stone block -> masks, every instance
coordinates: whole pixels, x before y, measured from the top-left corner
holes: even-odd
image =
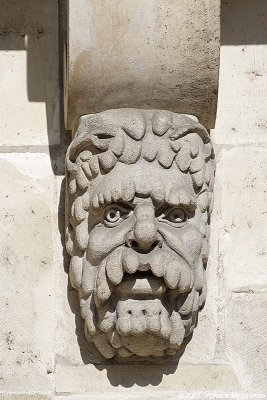
[[[56,370],[56,393],[94,393],[100,395],[103,393],[110,393],[114,392],[120,395],[129,394],[129,389],[140,395],[152,395],[160,393],[170,394],[175,391],[238,391],[240,387],[236,377],[232,370],[231,366],[223,364],[180,364],[178,366],[150,365],[118,365],[100,366],[86,365],[82,366],[66,365],[57,365]]]
[[[183,183],[184,187],[176,189],[177,182],[182,185],[184,167],[169,166],[176,155],[170,146],[170,138],[164,134],[172,119],[171,125],[182,130],[185,123],[192,129],[200,130],[207,140],[205,154],[201,150],[204,144],[200,138],[188,135],[185,148],[192,144],[191,152],[195,148],[195,161],[185,161],[192,166],[190,173],[194,176],[197,155],[197,171],[201,170],[203,179],[199,185],[204,185],[204,170],[208,187],[212,192],[213,162],[206,156],[212,154],[208,135],[204,128],[192,118],[164,111],[155,111],[124,109],[108,111],[94,115],[83,116],[80,120],[80,125],[73,142],[67,154],[66,162],[69,182],[66,195],[67,213],[66,223],[67,250],[72,257],[70,264],[70,279],[74,288],[78,289],[81,301],[82,316],[85,320],[85,333],[89,343],[93,341],[96,348],[105,358],[128,357],[128,363],[134,362],[130,356],[149,357],[164,357],[169,354],[174,354],[184,338],[188,336],[195,326],[197,310],[202,307],[205,297],[203,260],[207,258],[207,251],[202,250],[206,244],[209,195],[207,195],[194,215],[196,219],[191,214],[186,230],[183,230],[178,217],[177,225],[168,220],[169,204],[176,204],[176,208],[170,211],[185,214],[181,218],[186,225],[187,215],[184,210],[179,208],[180,200],[176,200],[183,192],[186,197],[195,190],[191,180]],[[213,356],[216,339],[216,327],[213,304],[206,313],[201,334],[191,353],[194,362],[204,358],[210,360]],[[135,140],[129,139],[129,148],[116,144],[121,142],[120,137],[128,143],[127,132],[118,133],[114,142],[116,149],[111,151],[113,144],[99,155],[91,142],[94,129],[120,129],[121,123],[137,125],[134,131]],[[91,150],[94,155],[92,160],[97,165],[111,156],[110,172],[104,175],[105,182],[97,172],[94,180],[90,172],[88,179],[79,172],[79,168],[91,167]],[[114,224],[102,217],[101,206],[107,207],[112,197],[112,210],[117,206],[119,217],[121,200],[128,201],[128,212]],[[93,184],[104,191],[109,190],[110,194],[101,195],[103,201],[97,205],[99,221],[92,224],[93,212],[90,202],[96,197],[91,195]],[[84,196],[79,192],[80,176],[84,177],[86,188],[91,188],[85,194],[89,201],[88,206],[84,206]],[[163,221],[156,211],[151,199],[157,200],[167,217]],[[171,182],[173,199],[167,203],[169,190],[165,182]],[[129,158],[141,145],[143,157],[138,153],[135,157],[135,163]],[[187,305],[185,311],[180,314],[177,308],[180,301]],[[65,283],[59,302],[66,296],[66,278],[58,280]],[[77,178],[74,182],[72,173],[74,164],[77,165]],[[191,271],[193,270],[194,289],[190,292]],[[75,348],[68,343],[64,357]],[[123,155],[124,159],[118,164],[115,154]],[[161,129],[160,143],[155,137],[155,132],[159,133],[157,129]],[[155,155],[144,156],[151,149],[152,142]],[[202,346],[203,338],[209,337],[208,346]],[[75,153],[77,140],[79,143],[81,154]],[[64,351],[62,340],[58,340],[59,350]],[[145,198],[149,187],[149,199],[142,201],[138,197]],[[131,235],[132,246],[124,242]],[[78,209],[82,219],[76,220]],[[98,259],[99,245],[103,250]],[[159,199],[157,194],[160,189],[163,193]],[[124,218],[131,226],[123,225]],[[172,246],[168,241],[168,234],[172,239]],[[181,258],[181,254],[188,258],[186,262]],[[119,239],[115,235],[117,231],[121,232]],[[95,270],[99,271],[98,275],[101,279],[96,278]],[[67,339],[63,331],[59,336]],[[167,302],[171,312],[164,307]],[[73,188],[72,183],[77,181],[77,186]],[[103,289],[102,283],[111,290]],[[175,160],[183,153],[181,149]],[[123,180],[127,175],[127,186]],[[118,187],[123,189],[117,195]],[[60,332],[63,326],[60,318]],[[145,175],[140,175],[141,170],[145,171]],[[79,164],[80,160],[86,160],[83,164]],[[69,361],[73,365],[73,355]],[[169,233],[165,233],[163,229],[168,229]],[[187,301],[181,294],[186,294]],[[129,324],[124,322],[131,318]],[[161,128],[164,121],[164,132]],[[162,144],[163,137],[166,149]],[[165,164],[164,158],[170,161]],[[99,226],[102,230],[99,237]],[[73,190],[78,192],[75,197]],[[185,154],[191,154],[185,149]],[[186,243],[185,249],[181,243]],[[85,147],[87,153],[82,152]],[[107,317],[107,311],[111,317]]]
[[[218,98],[217,118],[215,128],[212,132],[212,139],[215,144],[237,144],[266,142],[266,117],[267,100],[266,96],[267,76],[265,65],[267,44],[254,44],[248,46],[244,44],[239,46],[231,45],[221,47],[220,64],[220,82]],[[264,23],[264,9],[256,24]],[[229,6],[235,7],[237,2],[229,2]],[[231,36],[235,37],[235,27],[231,32]],[[266,8],[262,1],[262,7]]]
[[[51,400],[53,399],[52,395],[40,393],[11,393],[5,392],[7,393],[1,393],[0,396],[0,400]]]
[[[14,154],[0,155],[1,175],[1,207],[0,214],[1,224],[0,259],[2,277],[1,282],[1,320],[0,391],[49,391],[53,384],[53,287],[52,264],[53,257],[52,248],[52,221],[53,181],[49,156],[44,154]]]
[[[267,301],[267,293],[259,294],[238,294],[228,301],[226,309],[226,343],[230,360],[233,368],[242,386],[243,391],[255,392],[263,394],[267,392],[267,382],[266,378],[267,362],[267,354],[266,331],[267,319],[266,315]]]
[[[147,2],[145,7],[135,1],[118,0],[114,2],[84,0],[79,8],[74,0],[69,0],[68,49],[69,67],[66,73],[68,80],[65,91],[68,92],[68,108],[67,113],[68,129],[73,129],[80,115],[102,111],[111,108],[123,108],[128,107],[154,109],[164,109],[196,115],[208,129],[214,126],[216,110],[219,69],[220,1],[191,0],[161,1],[154,0]]]
[[[266,240],[267,234],[267,183],[267,171],[266,167],[267,157],[267,150],[254,147],[234,149],[228,151],[223,151],[221,165],[217,171],[221,176],[222,198],[222,221],[224,233],[223,234],[223,261],[226,287],[230,290],[236,291],[251,290],[261,290],[267,283],[267,274],[266,270],[267,260],[267,244]]]
[[[231,400],[235,399],[239,400],[244,399],[264,399],[266,398],[264,394],[256,394],[257,397],[253,397],[247,393],[241,392],[221,392],[207,391],[203,392],[183,391],[159,391],[158,393],[154,393],[151,391],[146,393],[142,392],[131,392],[127,394],[120,394],[117,392],[109,392],[107,398],[107,394],[99,394],[75,395],[56,396],[54,399],[57,400],[160,400],[164,399],[169,400],[214,400],[218,399]]]
[[[54,278],[57,289],[55,293],[55,351],[57,360],[62,363],[71,364],[83,364],[83,355],[89,356],[87,343],[84,336],[83,321],[80,315],[80,309],[78,295],[77,293],[68,282],[69,257],[65,249],[65,185],[65,178],[57,176],[56,180],[55,191],[56,205],[54,211],[54,217],[56,229],[54,231],[54,257],[55,271]]]
[[[1,55],[0,60],[1,94],[3,100],[0,105],[1,120],[0,125],[1,134],[0,141],[0,146],[16,146],[29,145],[56,144],[60,142],[59,115],[59,92],[58,69],[58,41],[57,37],[58,27],[58,4],[52,0],[42,0],[37,3],[33,0],[27,2],[16,0],[14,2],[5,4],[5,11],[1,16],[1,26],[5,27],[5,32],[1,34]]]

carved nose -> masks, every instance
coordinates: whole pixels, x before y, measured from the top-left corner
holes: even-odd
[[[138,204],[135,209],[135,221],[134,225],[133,230],[128,238],[128,245],[138,252],[143,253],[147,253],[153,250],[157,246],[161,246],[162,242],[161,238],[157,231],[155,216],[154,207],[149,204]]]
[[[129,242],[131,247],[136,251],[140,253],[148,253],[154,249],[155,247],[160,246],[161,242],[160,238],[152,241],[146,241],[146,242],[138,240],[131,240],[130,238]]]

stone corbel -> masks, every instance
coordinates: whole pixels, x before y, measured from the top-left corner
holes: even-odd
[[[215,165],[213,150],[208,130],[214,127],[218,92],[220,0],[173,0],[169,1],[105,0],[69,0],[69,35],[66,51],[65,92],[65,127],[73,132],[73,140],[68,150],[66,162],[67,181],[66,204],[66,248],[71,257],[69,274],[72,285],[78,290],[82,316],[85,321],[85,336],[104,358],[131,361],[171,357],[181,348],[196,326],[198,312],[204,305],[206,294],[205,270],[207,262],[210,218]]]

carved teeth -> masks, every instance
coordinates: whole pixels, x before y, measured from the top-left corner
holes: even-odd
[[[105,307],[103,308],[98,310],[98,325],[100,330],[104,332],[108,332],[109,331],[114,327],[115,323],[115,312],[108,309],[107,308],[109,307]]]
[[[201,259],[200,259],[196,267],[195,274],[195,282],[194,286],[197,291],[199,291],[203,288],[204,280],[204,272],[203,263]]]
[[[96,325],[96,320],[95,316],[96,312],[92,294],[87,298],[89,299],[86,300],[82,299],[80,305],[81,303],[81,313],[86,322],[86,327],[90,335],[95,335],[97,330]]]
[[[151,269],[152,271],[156,277],[162,277],[164,273],[165,266],[166,260],[166,255],[163,253],[156,253],[154,257],[152,258],[151,263]]]
[[[132,335],[139,335],[145,332],[150,332],[165,339],[170,337],[172,330],[172,325],[169,317],[169,313],[160,301],[156,302],[151,300],[151,301],[138,302],[135,300],[129,300],[125,301],[121,301],[118,305],[117,310],[117,317],[116,328],[118,333],[123,336]]]
[[[194,289],[192,289],[192,290],[187,296],[184,302],[179,311],[180,314],[183,315],[187,315],[191,313],[192,311],[195,297],[195,293],[196,293]]]
[[[129,316],[125,315],[124,317],[119,317],[116,322],[116,328],[118,333],[123,336],[125,336],[131,331],[130,314]]]
[[[96,281],[95,294],[95,300],[97,305],[107,300],[110,296],[112,292],[113,287],[112,286],[109,282],[106,275],[106,262],[104,261],[100,266]]]
[[[138,268],[139,271],[143,271],[144,272],[150,270],[150,265],[148,264],[140,264]]]
[[[97,267],[91,265],[89,261],[88,262],[84,256],[83,262],[82,281],[82,287],[83,295],[87,295],[91,293],[94,287],[95,279],[98,271]]]
[[[177,287],[181,273],[177,260],[173,259],[171,259],[166,267],[165,266],[164,279],[166,284],[170,289],[174,289]]]
[[[174,289],[178,288],[180,293],[188,292],[192,287],[192,275],[191,271],[183,259],[179,259],[170,258],[170,261],[166,260],[166,253],[157,253],[151,261],[151,269],[153,273],[156,277],[163,277],[166,284],[170,289]]]
[[[180,278],[178,288],[179,286],[179,291],[180,293],[184,293],[189,292],[193,285],[193,278],[191,270],[190,270],[185,264],[181,270]]]
[[[109,359],[114,357],[115,353],[115,349],[107,342],[107,338],[105,334],[103,333],[99,333],[93,337],[93,341],[98,350],[102,355],[104,357]]]
[[[146,316],[142,314],[139,315],[131,317],[131,334],[135,335],[139,335],[146,331]]]
[[[178,312],[174,312],[171,317],[172,329],[171,335],[170,338],[170,347],[178,349],[181,345],[184,337],[185,331],[185,329],[180,316]]]
[[[108,337],[110,342],[114,348],[119,348],[123,346],[121,345],[123,345],[120,337],[116,331],[112,331],[108,333]]]
[[[160,331],[163,337],[167,339],[168,338],[170,337],[172,330],[172,326],[171,321],[169,317],[168,313],[166,309],[162,309],[161,312],[160,317],[160,321],[161,327]]]
[[[106,268],[107,274],[109,279],[112,284],[117,285],[122,281],[123,275],[123,270],[122,266],[121,257],[122,249],[120,248],[114,251],[108,256],[106,264]]]
[[[160,318],[159,314],[149,317],[148,315],[147,322],[147,330],[153,333],[158,332],[162,329],[161,328]]]
[[[129,249],[125,249],[124,251],[122,263],[125,271],[130,274],[132,274],[136,272],[138,268],[139,264],[138,256],[131,250]]]
[[[130,249],[126,248],[118,248],[110,254],[99,270],[96,283],[96,296],[99,301],[102,302],[108,299],[112,291],[113,285],[117,286],[122,282],[124,273],[133,274],[137,271],[145,272],[151,270],[155,277],[163,277],[166,285],[171,289],[177,289],[178,287],[180,293],[188,292],[192,287],[192,274],[186,263],[181,259],[177,259],[170,257],[169,262],[165,252],[157,252],[153,257],[150,262],[140,262],[138,255]]]

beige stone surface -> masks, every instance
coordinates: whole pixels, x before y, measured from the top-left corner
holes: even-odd
[[[267,80],[266,59],[267,55],[266,32],[266,21],[267,3],[263,0],[256,0],[230,1],[222,0],[221,31],[220,74],[220,79],[216,125],[212,137],[214,143],[223,144],[237,144],[266,142],[266,136]]]
[[[49,156],[44,154],[14,154],[0,155],[1,177],[1,208],[0,212],[1,224],[0,258],[1,270],[1,315],[0,390],[13,391],[49,391],[52,387],[54,362],[53,351],[53,288],[52,265],[52,188],[51,169]]]
[[[27,2],[16,0],[11,3],[7,2],[4,6],[5,10],[0,17],[1,32],[0,49],[0,78],[1,98],[5,100],[0,102],[0,112],[1,116],[0,125],[0,145],[5,146],[52,144],[59,144],[59,91],[58,68],[58,40],[57,36],[58,26],[58,13],[57,2],[52,0],[28,1]]]
[[[76,291],[72,287],[68,281],[68,275],[69,257],[65,250],[65,217],[64,213],[65,203],[65,179],[62,177],[56,177],[55,194],[54,219],[54,225],[57,229],[54,229],[54,276],[56,289],[55,296],[55,353],[58,361],[67,364],[83,364],[83,361],[79,344],[81,344],[79,337],[84,339],[82,343],[84,344],[82,354],[88,354],[87,345],[86,341],[84,337],[83,322],[80,313],[78,295]]]
[[[77,293],[68,282],[68,275],[63,266],[62,254],[64,254],[65,264],[65,268],[68,268],[69,260],[66,253],[62,253],[62,246],[65,240],[64,233],[64,212],[65,190],[65,180],[61,177],[57,177],[56,192],[56,198],[54,212],[55,223],[54,238],[55,285],[57,289],[55,294],[56,298],[56,326],[55,330],[56,342],[55,350],[57,359],[61,364],[82,365],[92,358],[84,335],[83,322],[80,314],[78,297]],[[197,363],[195,362],[208,362],[214,358],[218,333],[217,307],[218,291],[216,274],[217,270],[217,245],[216,243],[217,233],[216,229],[212,229],[211,249],[207,271],[207,279],[208,289],[207,300],[204,308],[199,314],[198,324],[192,339],[187,346],[183,355],[182,360],[185,362]]]
[[[266,297],[264,293],[266,240],[265,236],[265,199],[266,164],[263,144],[266,140],[266,45],[262,34],[266,16],[266,4],[265,0],[222,1],[224,38],[222,42],[218,115],[216,127],[212,134],[213,142],[217,144],[217,174],[215,188],[215,208],[212,217],[211,246],[207,276],[208,288],[207,302],[203,311],[199,312],[199,323],[177,369],[172,371],[173,366],[157,367],[132,367],[128,369],[127,387],[118,384],[121,375],[125,374],[125,366],[109,366],[107,370],[87,364],[90,356],[84,334],[77,293],[68,284],[68,276],[63,267],[64,223],[64,196],[61,192],[61,176],[54,187],[54,205],[52,210],[53,180],[47,143],[59,143],[57,83],[57,14],[58,4],[53,0],[13,0],[5,3],[0,19],[2,23],[0,69],[1,101],[0,146],[18,146],[17,153],[0,155],[1,172],[0,187],[1,208],[0,259],[1,278],[0,291],[1,306],[0,341],[0,400],[109,400],[138,400],[209,398],[242,399],[255,393],[261,399],[266,388]],[[42,145],[41,151],[48,154],[19,154],[28,150],[26,145]],[[57,364],[57,394],[54,395],[54,357]],[[54,261],[52,266],[52,242],[54,242]],[[153,386],[151,374],[157,383]],[[65,256],[65,267],[69,260]]]
[[[112,108],[132,107],[137,108],[163,109],[196,115],[207,128],[213,127],[215,120],[218,84],[220,20],[220,0],[178,0],[174,1],[150,0],[145,3],[135,0],[100,1],[88,0],[80,0],[78,8],[76,0],[70,0],[69,5],[69,63],[68,116],[68,128],[72,129],[80,115],[101,111]]]
[[[58,237],[58,248],[55,263],[55,282],[57,289],[55,294],[56,298],[56,326],[55,330],[56,342],[55,351],[58,362],[67,365],[78,365],[82,366],[90,360],[90,349],[84,335],[84,331],[83,327],[84,323],[80,315],[78,294],[71,286],[68,282],[68,276],[62,265],[62,245]],[[204,308],[199,314],[198,324],[191,340],[188,344],[182,357],[183,362],[200,363],[207,362],[214,359],[218,337],[220,330],[217,313],[218,301],[216,269],[217,267],[217,258],[211,254],[207,274],[207,280],[208,290],[206,303]]]
[[[222,217],[223,237],[224,243],[221,243],[224,269],[225,284],[227,289],[235,291],[260,290],[267,286],[267,273],[266,269],[267,261],[267,182],[267,149],[252,147],[250,148],[235,148],[228,151],[224,150],[222,154],[220,169],[222,193]]]
[[[266,45],[246,45],[242,46],[222,46],[221,50],[220,67],[221,71],[220,76],[220,86],[218,100],[218,109],[215,129],[212,136],[214,143],[222,144],[255,143],[266,142],[266,133],[267,125],[265,115],[265,111],[267,107],[266,90],[267,92],[267,75],[265,66],[267,49]],[[232,101],[237,95],[238,101]],[[246,101],[241,101],[243,97]]]
[[[85,322],[85,335],[88,342],[93,343],[103,358],[131,362],[149,359],[152,364],[156,357],[162,357],[162,362],[182,349],[197,323],[197,316],[206,299],[206,284],[205,269],[208,257],[209,217],[211,210],[215,166],[213,149],[208,132],[195,118],[162,110],[113,109],[92,115],[86,115],[80,118],[76,134],[68,149],[66,159],[66,250],[71,256],[69,275],[72,286],[79,291],[81,314]]]
[[[245,399],[264,399],[267,397],[265,395],[260,393],[256,393],[252,395],[247,393],[237,392],[233,392],[219,391],[221,392],[211,391],[198,392],[192,391],[163,391],[156,393],[145,393],[139,392],[135,393],[131,392],[128,394],[124,394],[113,392],[108,392],[108,399],[115,400],[160,400],[164,399],[169,400],[213,400],[220,399],[231,400],[236,399],[240,400]],[[107,394],[95,394],[67,395],[59,396],[55,396],[55,400],[107,400]]]
[[[63,365],[57,365],[56,370],[56,393],[84,393],[88,392],[95,393],[105,393],[114,392],[125,394],[131,390],[142,394],[155,393],[162,391],[204,391],[209,390],[216,391],[238,391],[240,387],[236,377],[230,365],[218,364],[179,364],[178,366],[150,365],[112,365],[104,367],[100,365],[96,366],[90,365],[79,366]]]
[[[54,397],[52,395],[40,393],[10,393],[6,392],[8,393],[0,393],[0,400],[52,400]]]
[[[266,333],[267,319],[266,315],[267,303],[267,293],[261,294],[237,295],[228,301],[226,309],[226,342],[230,361],[243,389],[247,391],[267,394],[267,348]]]

